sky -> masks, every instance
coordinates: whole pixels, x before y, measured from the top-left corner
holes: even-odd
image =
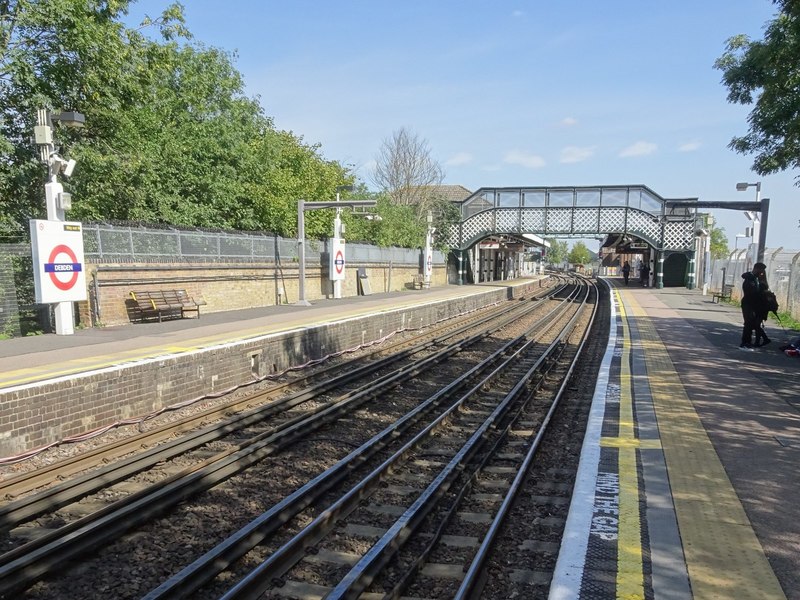
[[[734,136],[746,135],[749,107],[730,104],[714,61],[724,53],[726,40],[737,33],[762,40],[764,26],[777,12],[770,0],[675,0],[666,3],[619,0],[406,0],[402,2],[382,0],[183,0],[186,22],[196,41],[235,53],[235,67],[243,74],[247,96],[256,97],[277,128],[294,132],[309,144],[319,144],[322,156],[352,166],[359,179],[373,189],[371,170],[382,143],[403,127],[427,142],[432,157],[444,167],[446,184],[457,184],[474,191],[482,187],[582,186],[644,184],[664,198],[697,198],[703,201],[755,201],[755,187],[737,193],[736,182],[761,183],[761,197],[770,199],[766,248],[800,249],[800,189],[794,185],[798,171],[760,177],[751,170],[753,156],[738,155],[726,147]],[[740,210],[711,210],[733,249],[748,241],[734,238],[752,224]],[[166,0],[143,0],[132,5],[127,21],[136,25],[145,14],[155,17],[170,3]]]

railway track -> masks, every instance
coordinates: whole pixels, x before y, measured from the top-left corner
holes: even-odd
[[[235,435],[182,443],[209,457],[184,468],[180,461],[164,469],[158,481],[104,505],[0,555],[0,592],[6,596],[25,588],[36,597],[72,597],[49,574],[103,546],[125,547],[130,554],[131,538],[162,534],[179,541],[181,522],[171,525],[172,513],[179,503],[194,518],[205,502],[196,497],[231,492],[264,510],[252,520],[245,512],[229,520],[245,522],[231,534],[222,530],[185,544],[188,554],[205,547],[198,558],[150,591],[145,597],[217,597],[231,573],[246,571],[249,562],[282,566],[268,575],[268,581],[281,583],[274,595],[284,595],[296,585],[316,585],[333,593],[341,583],[311,583],[291,574],[313,571],[303,557],[324,557],[354,558],[341,549],[317,548],[321,541],[301,542],[298,560],[286,546],[318,520],[338,525],[326,532],[325,539],[350,538],[356,512],[391,514],[399,509],[383,495],[409,497],[420,485],[423,471],[441,484],[429,494],[425,512],[414,515],[415,530],[442,511],[442,500],[461,495],[463,502],[475,502],[464,490],[475,488],[481,474],[497,468],[488,457],[518,455],[503,439],[514,441],[520,431],[533,430],[541,419],[525,411],[542,409],[530,395],[552,387],[549,379],[564,380],[558,370],[577,344],[568,341],[585,313],[589,287],[583,284],[570,291],[554,290],[559,301],[517,302],[478,324],[465,325],[416,344],[416,350],[400,350],[390,366],[375,357],[356,368],[359,378],[322,376],[323,382],[284,395],[282,409],[268,412],[241,423],[241,414],[218,428],[205,428],[203,435],[219,428]],[[408,559],[379,552],[384,560],[373,563],[346,593],[330,597],[354,597],[373,583],[375,570],[383,572],[397,591],[418,585],[404,573],[430,573],[424,559]],[[436,540],[426,553],[430,555],[445,540],[464,538],[441,527],[439,534],[419,533],[415,539]],[[113,485],[100,488],[112,499],[119,488],[132,485],[123,476],[99,474]],[[444,448],[456,448],[461,458],[441,476]],[[140,597],[150,577],[144,577],[129,595],[117,591],[111,597]],[[240,594],[249,585],[260,577],[246,574],[239,585],[224,594]],[[415,548],[419,541],[410,542],[401,535],[386,542],[391,547]],[[300,469],[312,446],[327,456]],[[393,457],[395,462],[385,468],[393,474],[372,475]],[[251,492],[260,486],[266,492],[254,503]],[[401,475],[399,464],[411,465],[412,475]],[[81,476],[98,487],[96,472]],[[50,514],[41,507],[27,509],[32,515]],[[513,335],[499,334],[511,328],[526,330]],[[171,458],[186,456],[173,446]],[[253,477],[252,489],[239,480]],[[262,475],[250,476],[257,467],[266,469]],[[332,508],[343,501],[349,510]],[[148,470],[126,465],[139,474]],[[439,457],[418,462],[421,455]],[[580,289],[585,300],[575,301]],[[481,431],[466,450],[465,444]],[[270,479],[281,483],[263,486]],[[154,463],[164,466],[164,456]],[[165,514],[160,523],[152,520]]]

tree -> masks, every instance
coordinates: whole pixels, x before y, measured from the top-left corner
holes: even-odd
[[[800,166],[800,55],[800,4],[794,0],[775,0],[781,11],[766,27],[763,41],[751,41],[746,35],[737,35],[727,41],[725,53],[713,65],[723,73],[722,83],[728,88],[728,102],[745,105],[756,104],[748,116],[749,130],[746,135],[733,138],[728,147],[741,154],[755,154],[753,170],[762,176]],[[800,185],[800,180],[796,178],[796,185]]]
[[[588,264],[591,260],[591,254],[583,241],[576,241],[568,255],[568,263],[576,265],[583,265]]]
[[[712,259],[716,259],[727,258],[730,254],[727,237],[726,237],[724,228],[719,227],[711,229],[710,234],[710,253]]]
[[[426,141],[405,128],[393,132],[392,137],[384,140],[379,151],[373,176],[374,183],[382,190],[388,193],[393,202],[400,205],[413,205],[417,207],[417,219],[424,218],[431,206],[433,186],[440,185],[444,178],[444,172],[439,163],[431,157],[431,152]]]
[[[567,259],[568,251],[568,245],[566,241],[554,239],[546,239],[550,242],[550,246],[546,253],[546,261],[552,265],[562,264]]]

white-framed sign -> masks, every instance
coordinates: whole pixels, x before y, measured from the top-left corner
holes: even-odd
[[[345,269],[346,265],[345,256],[345,240],[342,238],[331,238],[330,269],[330,278],[332,281],[345,280]]]
[[[35,298],[37,303],[55,303],[87,300],[87,292],[85,275],[82,227],[80,222],[70,222],[46,220],[31,220],[30,225],[35,286]]]

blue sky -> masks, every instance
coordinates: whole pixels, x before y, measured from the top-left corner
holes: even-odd
[[[775,14],[775,5],[767,0],[676,0],[666,3],[619,0],[595,1],[493,0],[333,0],[184,0],[187,24],[198,42],[236,52],[236,65],[245,78],[248,95],[256,96],[277,127],[302,136],[307,143],[320,144],[324,157],[354,166],[358,176],[372,188],[370,170],[382,142],[403,126],[424,139],[446,172],[445,183],[468,187],[645,184],[664,197],[720,201],[755,200],[755,189],[737,193],[735,183],[762,181],[762,196],[771,200],[767,247],[800,249],[800,189],[794,186],[795,172],[759,177],[751,171],[752,158],[735,154],[726,147],[733,136],[746,134],[748,107],[730,105],[713,62],[723,53],[726,39],[740,32],[761,40],[764,26]],[[750,223],[740,211],[714,210],[718,224],[725,228],[730,243]],[[129,21],[138,22],[145,13],[155,17],[169,3],[165,0],[145,0],[132,6]]]

